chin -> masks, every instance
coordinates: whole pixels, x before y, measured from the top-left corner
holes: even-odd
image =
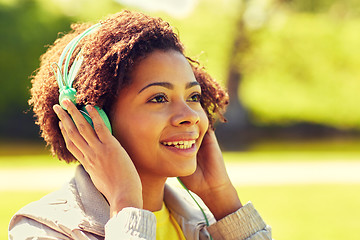
[[[193,166],[182,167],[178,169],[180,170],[176,172],[178,173],[173,174],[175,175],[170,177],[183,177],[191,175],[196,171],[196,167],[197,167],[196,163],[194,164],[191,165]]]

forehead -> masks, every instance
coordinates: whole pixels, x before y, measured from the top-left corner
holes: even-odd
[[[139,87],[154,82],[169,82],[173,84],[187,84],[185,83],[196,81],[192,68],[190,64],[183,54],[177,51],[173,50],[164,51],[160,50],[156,50],[148,55],[148,56],[140,60],[134,67],[130,75],[131,80],[131,84]]]

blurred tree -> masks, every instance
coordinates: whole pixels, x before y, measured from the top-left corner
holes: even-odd
[[[360,3],[350,0],[341,1],[333,0],[308,1],[296,0],[246,0],[238,9],[236,30],[233,34],[232,52],[230,50],[227,82],[230,98],[230,103],[226,117],[230,123],[218,127],[218,135],[227,147],[239,146],[243,142],[247,142],[259,133],[258,126],[295,126],[299,123],[308,123],[334,127],[340,129],[359,129],[360,112],[357,106],[356,99],[360,100],[357,93],[359,89],[355,88],[358,72],[356,56],[360,55],[360,50],[357,46],[360,39],[357,29],[360,23],[358,18]],[[323,127],[319,127],[316,132],[312,125],[308,134],[316,134],[322,131]],[[267,132],[262,129],[262,136]],[[296,126],[294,130],[299,131]]]
[[[32,137],[37,135],[37,129],[33,122],[31,114],[24,115],[28,108],[27,103],[29,96],[28,90],[30,86],[29,76],[39,67],[39,57],[45,50],[45,45],[54,41],[57,37],[57,32],[69,29],[70,18],[57,14],[51,14],[43,9],[41,5],[36,1],[32,0],[20,0],[20,1],[5,5],[0,3],[0,27],[2,31],[0,37],[0,68],[1,76],[0,99],[0,137],[15,137],[18,135],[23,136]]]
[[[244,130],[250,129],[254,125],[259,126],[288,125],[301,122],[306,122],[343,128],[360,128],[360,111],[356,106],[359,84],[355,76],[359,75],[357,64],[359,33],[359,0],[229,0],[225,1],[211,0],[199,0],[194,12],[179,19],[156,12],[149,14],[161,16],[178,29],[182,40],[185,44],[188,56],[197,56],[205,65],[210,73],[229,89],[231,101],[227,115],[230,135],[235,135],[233,129],[241,129],[238,135],[246,135]],[[23,115],[27,108],[28,90],[30,86],[29,76],[38,66],[38,58],[47,49],[43,46],[51,43],[58,37],[57,32],[69,30],[70,22],[96,20],[106,15],[121,10],[122,6],[112,0],[97,1],[93,0],[63,1],[31,0],[0,0],[0,26],[2,30],[0,37],[0,71],[2,75],[0,91],[0,118],[0,136],[23,135],[37,135],[31,114]]]
[[[285,5],[289,8],[297,12],[302,12],[318,14],[319,13],[326,13],[335,9],[342,11],[346,15],[354,17],[355,16],[359,16],[360,12],[360,2],[357,0],[316,0],[318,1],[310,0],[275,0],[280,4]]]
[[[65,32],[70,30],[70,24],[77,21],[89,21],[94,20],[121,9],[121,5],[111,0],[98,1],[94,0],[64,1],[30,0],[11,0],[13,1],[0,0],[0,27],[2,31],[0,37],[0,71],[1,75],[0,100],[0,138],[12,138],[16,139],[21,138],[33,138],[38,136],[38,128],[35,126],[32,112],[25,114],[29,109],[27,102],[29,98],[30,77],[39,66],[39,58],[54,41],[59,36],[58,32]]]
[[[228,57],[227,78],[226,85],[228,90],[230,102],[225,116],[227,120],[227,124],[218,126],[217,130],[217,134],[223,148],[228,149],[234,149],[245,148],[251,141],[250,136],[256,135],[253,128],[253,123],[247,107],[244,106],[242,99],[239,93],[242,92],[242,84],[245,73],[242,64],[242,59],[247,55],[251,53],[254,44],[251,37],[255,32],[262,28],[263,28],[269,17],[269,9],[271,6],[270,1],[266,0],[247,0],[241,2],[244,4],[237,4],[237,17],[235,21],[235,30],[232,34],[232,42]]]
[[[360,24],[358,8],[359,4],[355,4],[350,1],[320,1],[315,4],[304,5],[302,1],[292,0],[294,1],[280,1],[276,7],[282,9],[269,20],[266,27],[252,35],[252,41],[256,41],[256,47],[241,59],[240,67],[246,76],[243,87],[247,90],[241,92],[245,104],[251,108],[257,122],[263,124],[288,124],[300,122],[305,122],[331,126],[342,129],[359,129],[360,125],[358,120],[360,115],[356,102],[360,100],[357,93],[358,71],[357,57],[360,53],[358,45],[360,35],[357,30]]]

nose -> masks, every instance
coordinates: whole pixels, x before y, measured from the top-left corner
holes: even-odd
[[[200,120],[200,116],[199,116],[198,112],[191,108],[186,102],[183,102],[178,104],[178,106],[174,106],[173,111],[173,115],[171,119],[171,124],[174,126],[190,126],[198,124]]]

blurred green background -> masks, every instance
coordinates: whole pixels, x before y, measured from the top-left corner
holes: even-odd
[[[30,85],[29,77],[34,73],[39,65],[39,57],[54,40],[62,33],[69,31],[71,22],[96,21],[109,14],[117,12],[125,8],[139,10],[162,18],[168,21],[175,27],[186,47],[187,54],[200,60],[214,77],[226,87],[230,89],[231,104],[229,108],[228,120],[231,127],[261,129],[268,132],[273,129],[296,133],[295,129],[310,137],[318,137],[322,134],[348,135],[358,135],[360,127],[360,110],[357,106],[360,97],[359,64],[357,58],[360,54],[360,30],[360,2],[353,0],[322,0],[314,1],[306,0],[185,0],[178,6],[170,1],[155,0],[151,1],[106,0],[102,1],[88,0],[71,1],[67,0],[0,0],[0,26],[2,30],[0,37],[0,67],[1,77],[0,100],[0,139],[5,140],[31,139],[38,138],[38,129],[33,123],[32,114],[27,104]]]
[[[265,163],[290,163],[323,164],[325,169],[335,163],[347,164],[360,162],[360,109],[357,105],[360,101],[360,66],[358,58],[360,54],[360,2],[356,0],[185,0],[181,1],[139,0],[0,0],[0,82],[0,175],[8,172],[16,174],[18,170],[33,171],[38,168],[55,169],[69,169],[50,157],[35,125],[31,110],[26,103],[29,98],[30,77],[39,66],[39,58],[60,34],[69,31],[71,22],[88,21],[95,22],[105,16],[125,9],[138,10],[167,20],[175,28],[186,47],[186,54],[201,61],[205,68],[228,90],[231,99],[227,114],[228,124],[217,126],[217,134],[227,162],[240,164]],[[237,188],[243,201],[252,200],[267,222],[272,225],[275,239],[355,239],[359,224],[360,182],[356,181],[289,183],[285,179],[283,184],[260,184],[256,185],[238,184]],[[42,196],[54,188],[35,187],[26,189],[8,188],[15,179],[1,182],[0,239],[6,239],[6,228],[12,214],[23,205]]]

